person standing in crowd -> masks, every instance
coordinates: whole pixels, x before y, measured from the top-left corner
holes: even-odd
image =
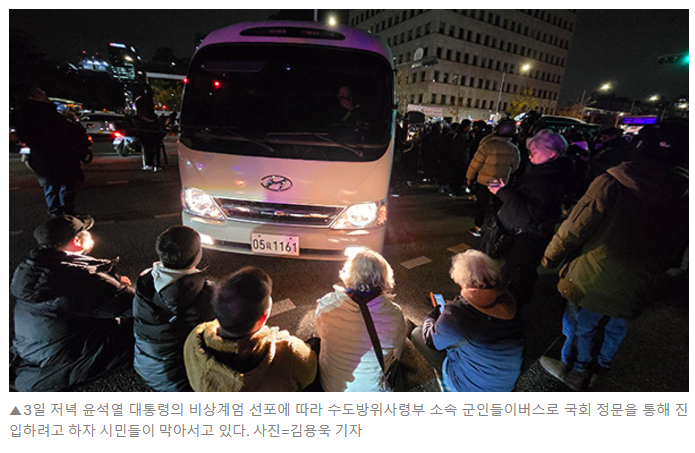
[[[502,120],[495,127],[492,135],[481,141],[480,145],[472,159],[466,174],[467,181],[469,185],[476,181],[476,211],[474,219],[474,227],[470,229],[469,233],[476,237],[481,237],[486,213],[491,194],[487,186],[491,181],[501,181],[505,184],[509,182],[511,175],[518,169],[520,157],[518,147],[510,140],[516,132],[516,126],[514,120]],[[493,207],[495,211],[499,208],[500,202],[498,198],[493,196]]]
[[[139,139],[143,148],[143,170],[162,171],[161,158],[161,153],[163,146],[163,140],[166,135],[166,131],[163,126],[161,119],[155,113],[150,95],[143,95],[136,100],[136,106],[137,112],[134,121]]]
[[[607,169],[620,164],[630,158],[630,154],[629,143],[623,138],[620,130],[616,126],[602,130],[600,133],[600,140],[596,145],[596,151],[589,163],[589,181],[593,181],[598,176],[604,173]]]
[[[449,173],[450,196],[459,196],[464,194],[463,186],[466,182],[465,174],[470,162],[470,155],[469,150],[471,145],[472,139],[470,132],[471,121],[466,119],[461,122],[456,134],[453,138],[452,147],[451,164],[448,169]]]
[[[450,273],[452,280],[461,287],[460,295],[454,300],[447,302],[441,312],[439,307],[435,307],[425,318],[422,326],[413,330],[410,338],[417,349],[434,368],[443,391],[512,391],[521,371],[524,343],[523,324],[514,298],[507,290],[501,276],[499,263],[478,250],[470,249],[453,257]]]
[[[136,292],[133,302],[134,332],[135,338],[134,368],[149,386],[158,391],[191,391],[185,369],[183,357],[183,345],[188,335],[194,327],[201,323],[215,318],[211,303],[216,286],[205,278],[205,273],[196,268],[202,257],[200,237],[196,230],[183,226],[173,226],[157,237],[155,248],[160,260],[140,275],[136,284]]]
[[[441,139],[439,143],[436,171],[437,176],[436,178],[439,184],[439,193],[444,193],[449,194],[451,191],[451,174],[454,161],[454,156],[453,143],[460,124],[455,122],[450,125],[448,130]]]
[[[391,293],[394,287],[393,270],[385,259],[374,250],[364,249],[348,259],[340,272],[340,277],[345,287],[334,286],[334,290],[318,300],[316,311],[316,326],[320,340],[319,367],[320,383],[324,391],[334,392],[351,391],[381,391],[384,374],[376,355],[359,304],[366,304],[372,318],[377,335],[383,351],[383,361],[387,369],[393,360],[400,357],[407,331],[407,325],[400,307],[393,302],[394,297]]]
[[[592,383],[592,375],[599,377],[610,369],[613,358],[628,331],[628,321],[637,317],[650,297],[656,279],[666,268],[679,266],[688,243],[688,124],[678,122],[665,122],[640,130],[634,160],[612,167],[595,179],[555,235],[545,251],[542,264],[551,269],[563,263],[557,288],[567,301],[562,330],[566,338],[560,361],[543,355],[540,361],[545,370],[574,390],[586,390]],[[599,348],[595,356],[597,339]]]
[[[585,133],[575,130],[571,130],[566,137],[569,144],[566,154],[574,163],[575,169],[564,204],[566,209],[569,210],[585,192],[588,186],[591,181],[587,181],[587,169],[591,156],[591,152],[589,148],[589,141]]]
[[[13,385],[20,391],[61,391],[83,382],[96,378],[125,364],[132,364],[133,352],[133,336],[131,312],[133,293],[129,279],[116,273],[114,267],[118,260],[100,259],[87,256],[95,244],[89,230],[93,223],[85,223],[73,216],[60,216],[51,219],[37,227],[34,232],[39,247],[30,252],[30,257],[16,268],[9,291],[17,299],[14,312],[13,370],[16,377]]]
[[[29,166],[36,174],[43,189],[49,216],[54,217],[65,215],[76,215],[75,198],[80,183],[84,181],[84,174],[81,167],[81,162],[90,160],[90,151],[81,138],[78,142],[75,138],[74,128],[67,119],[56,111],[56,106],[50,102],[45,91],[35,86],[30,92],[27,100],[20,110],[16,119],[16,130],[19,137],[31,150],[28,159]]]
[[[510,281],[510,291],[521,306],[528,304],[532,298],[537,277],[537,270],[546,247],[555,232],[555,225],[561,220],[562,204],[574,171],[573,161],[563,155],[568,147],[565,139],[559,134],[547,129],[538,132],[534,137],[527,139],[526,145],[529,151],[529,166],[523,174],[507,186],[503,180],[492,180],[489,185],[489,190],[499,198],[502,203],[493,226],[486,234],[482,242],[482,251],[502,261],[504,278]]]
[[[282,392],[302,390],[315,380],[317,369],[316,355],[306,343],[284,331],[265,325],[272,308],[272,280],[263,270],[247,266],[232,274],[222,283],[212,303],[217,319],[198,325],[189,335],[184,346],[184,361],[190,385],[196,392]]]
[[[438,145],[440,138],[441,128],[439,124],[435,122],[429,125],[427,130],[422,139],[421,148],[421,155],[423,174],[423,180],[432,181],[436,178],[436,167],[438,151]]]
[[[472,125],[473,128],[471,132],[472,142],[470,146],[470,152],[472,156],[477,150],[483,138],[490,134],[487,128],[487,123],[482,120],[476,120]]]

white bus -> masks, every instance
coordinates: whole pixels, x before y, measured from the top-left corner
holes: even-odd
[[[198,230],[205,247],[223,251],[313,259],[340,260],[353,248],[366,246],[381,252],[383,248],[388,212],[387,195],[393,156],[393,129],[395,118],[395,80],[391,51],[380,39],[358,30],[309,22],[265,22],[232,25],[209,34],[193,56],[186,80],[180,118],[179,164],[182,187],[181,195],[183,224]]]

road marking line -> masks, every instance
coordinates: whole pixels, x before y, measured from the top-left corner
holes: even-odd
[[[416,258],[402,262],[401,265],[409,270],[422,265],[427,264],[432,262],[432,260],[424,256],[421,256]]]
[[[23,230],[18,230],[16,231],[10,231],[10,236],[17,236],[22,234],[23,232]]]
[[[107,184],[112,185],[123,184],[127,184],[130,182],[127,180],[123,180],[125,181],[107,181]]]
[[[271,312],[271,317],[276,316],[276,315],[296,309],[296,307],[291,300],[292,299],[287,298],[282,300],[278,302],[273,302]]]
[[[447,250],[454,254],[457,254],[465,251],[472,248],[471,246],[465,243],[461,243],[461,244],[447,248]]]
[[[163,218],[174,217],[180,216],[181,213],[179,212],[175,212],[177,213],[159,214],[154,216],[155,219]]]

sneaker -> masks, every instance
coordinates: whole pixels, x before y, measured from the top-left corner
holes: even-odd
[[[482,229],[479,227],[475,226],[475,227],[469,229],[468,232],[475,237],[481,237],[482,235]]]
[[[155,172],[160,172],[164,169],[161,167],[154,166],[152,170]]]
[[[539,361],[544,370],[574,391],[584,391],[589,388],[590,374],[588,371],[580,371],[570,367],[569,365],[559,360],[553,359],[546,356],[542,356]]]
[[[153,170],[153,166],[148,165],[144,165],[142,168],[142,170],[147,171]]]

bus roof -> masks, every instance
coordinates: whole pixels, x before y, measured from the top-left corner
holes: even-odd
[[[248,22],[231,25],[211,32],[200,44],[199,49],[209,45],[234,42],[266,43],[284,43],[305,44],[365,50],[380,54],[393,66],[393,61],[390,49],[381,39],[363,31],[345,26],[331,26],[317,22],[295,21],[268,21],[264,22]]]

